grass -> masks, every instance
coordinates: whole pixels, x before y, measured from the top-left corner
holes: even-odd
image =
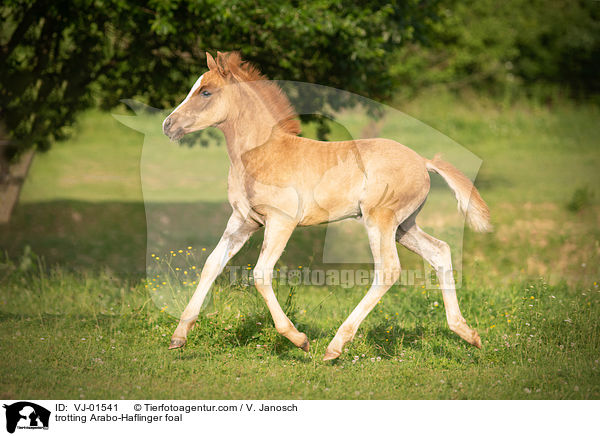
[[[485,344],[480,352],[453,336],[446,327],[439,292],[394,287],[364,323],[357,338],[335,364],[321,362],[322,355],[338,324],[362,296],[363,289],[300,289],[286,300],[287,289],[278,289],[279,297],[297,326],[311,336],[311,354],[304,354],[278,335],[263,304],[252,288],[221,282],[184,351],[166,351],[174,320],[153,305],[143,284],[130,284],[102,275],[89,276],[55,270],[49,273],[37,270],[37,263],[3,281],[1,353],[12,358],[3,360],[2,396],[13,398],[199,398],[210,399],[257,398],[348,399],[432,398],[566,399],[599,398],[600,390],[598,382],[600,337],[597,322],[600,311],[600,296],[595,288],[575,291],[565,285],[551,286],[541,280],[498,289],[467,289],[460,295],[464,314],[481,332]]]
[[[364,322],[357,337],[335,364],[320,361],[335,331],[364,294],[366,286],[294,286],[276,283],[278,298],[291,320],[311,338],[311,353],[306,355],[277,334],[261,297],[243,282],[220,277],[184,351],[165,350],[177,321],[174,316],[193,286],[193,277],[224,228],[228,207],[223,205],[227,167],[224,148],[182,149],[151,133],[144,136],[118,123],[112,116],[96,112],[85,113],[73,138],[36,158],[11,224],[0,229],[0,245],[5,253],[0,264],[0,351],[11,359],[0,361],[0,395],[6,398],[181,398],[398,399],[402,398],[569,399],[600,399],[600,248],[600,207],[594,189],[598,185],[598,108],[565,103],[549,109],[523,100],[508,108],[475,96],[459,99],[443,94],[422,96],[402,107],[405,112],[445,133],[483,159],[477,184],[492,210],[495,230],[493,234],[458,233],[455,243],[462,241],[462,286],[458,296],[464,316],[483,337],[483,350],[475,350],[448,331],[439,290],[396,284]],[[341,117],[351,134],[366,132],[399,139],[427,155],[437,147],[451,151],[456,143],[406,116],[391,112],[379,123],[350,112]],[[318,268],[323,265],[324,242],[330,235],[324,227],[298,229],[278,266]],[[453,195],[437,181],[420,223],[435,236],[444,235],[457,223]],[[180,248],[191,254],[179,271],[154,283],[145,265],[154,262],[149,253],[170,256]],[[255,263],[262,235],[257,235],[231,263],[244,266]],[[338,237],[342,252],[358,251],[363,237],[352,229]],[[400,248],[403,269],[422,270],[422,261]],[[152,120],[134,119],[141,131],[154,128]],[[200,171],[193,156],[206,158]],[[170,303],[161,302],[160,295],[171,296]],[[460,263],[460,251],[454,250],[455,263]],[[160,237],[168,242],[162,246],[154,244]]]

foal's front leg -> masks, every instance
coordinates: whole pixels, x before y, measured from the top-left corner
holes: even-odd
[[[218,244],[209,256],[206,261],[202,271],[198,286],[191,299],[181,316],[180,321],[171,339],[169,349],[179,348],[185,345],[186,341],[187,335],[194,325],[198,317],[203,302],[211,286],[216,278],[222,271],[227,262],[238,252],[248,239],[259,227],[255,222],[246,220],[235,211],[229,220],[225,231]]]
[[[253,273],[256,287],[264,299],[270,311],[277,331],[288,339],[298,347],[307,352],[309,351],[309,342],[307,336],[303,333],[299,332],[283,311],[276,297],[272,287],[273,268],[281,255],[293,231],[296,226],[296,222],[282,216],[274,215],[266,220],[264,239],[260,255]]]

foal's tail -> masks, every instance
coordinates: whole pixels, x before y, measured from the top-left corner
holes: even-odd
[[[477,190],[469,179],[455,167],[449,163],[441,160],[440,155],[436,155],[432,160],[426,160],[426,169],[440,175],[454,192],[457,200],[459,209],[466,217],[467,222],[472,229],[479,232],[488,232],[492,230],[489,208]]]

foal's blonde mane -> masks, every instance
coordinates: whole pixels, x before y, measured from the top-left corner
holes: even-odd
[[[243,61],[239,52],[230,52],[228,53],[219,53],[217,59],[217,63],[222,70],[231,72],[236,79],[241,82],[256,82],[254,88],[261,98],[266,107],[270,110],[277,120],[279,129],[284,132],[289,134],[296,135],[301,132],[300,123],[297,119],[298,115],[284,92],[276,83],[271,81],[265,76],[260,71],[257,67],[247,61]]]

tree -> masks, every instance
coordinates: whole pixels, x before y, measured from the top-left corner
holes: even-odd
[[[139,98],[156,107],[168,107],[179,99],[195,77],[204,70],[204,50],[240,50],[245,59],[255,62],[270,78],[313,82],[337,87],[379,99],[389,98],[393,90],[389,69],[389,51],[406,40],[422,40],[438,16],[438,2],[425,0],[367,1],[359,4],[348,0],[285,0],[280,2],[245,0],[150,0],[135,2],[120,0],[6,0],[0,8],[3,25],[0,34],[0,121],[4,127],[5,139],[0,162],[5,184],[10,182],[8,166],[28,150],[47,150],[53,142],[64,138],[79,112],[98,103],[104,108],[114,107],[123,98]]]
[[[467,0],[458,2],[450,0],[454,4],[443,12],[443,17],[434,25],[431,34],[431,43],[428,47],[412,42],[401,47],[397,52],[398,59],[392,70],[393,74],[410,89],[419,89],[432,84],[442,84],[450,88],[474,87],[488,91],[518,90],[541,97],[560,89],[575,97],[596,99],[600,91],[600,10],[598,3],[585,0],[507,0],[503,2],[492,0]]]
[[[15,203],[32,157],[32,152],[28,153],[20,164],[16,173],[10,165],[17,163],[21,155],[34,148],[41,150],[48,149],[52,141],[62,139],[65,135],[65,129],[74,121],[76,114],[92,103],[90,87],[100,76],[106,66],[108,42],[104,32],[110,21],[110,16],[98,8],[94,14],[81,12],[80,6],[89,6],[90,2],[78,1],[74,2],[41,0],[29,1],[8,0],[0,8],[3,25],[0,34],[0,124],[2,135],[0,152],[0,219],[7,220]]]

